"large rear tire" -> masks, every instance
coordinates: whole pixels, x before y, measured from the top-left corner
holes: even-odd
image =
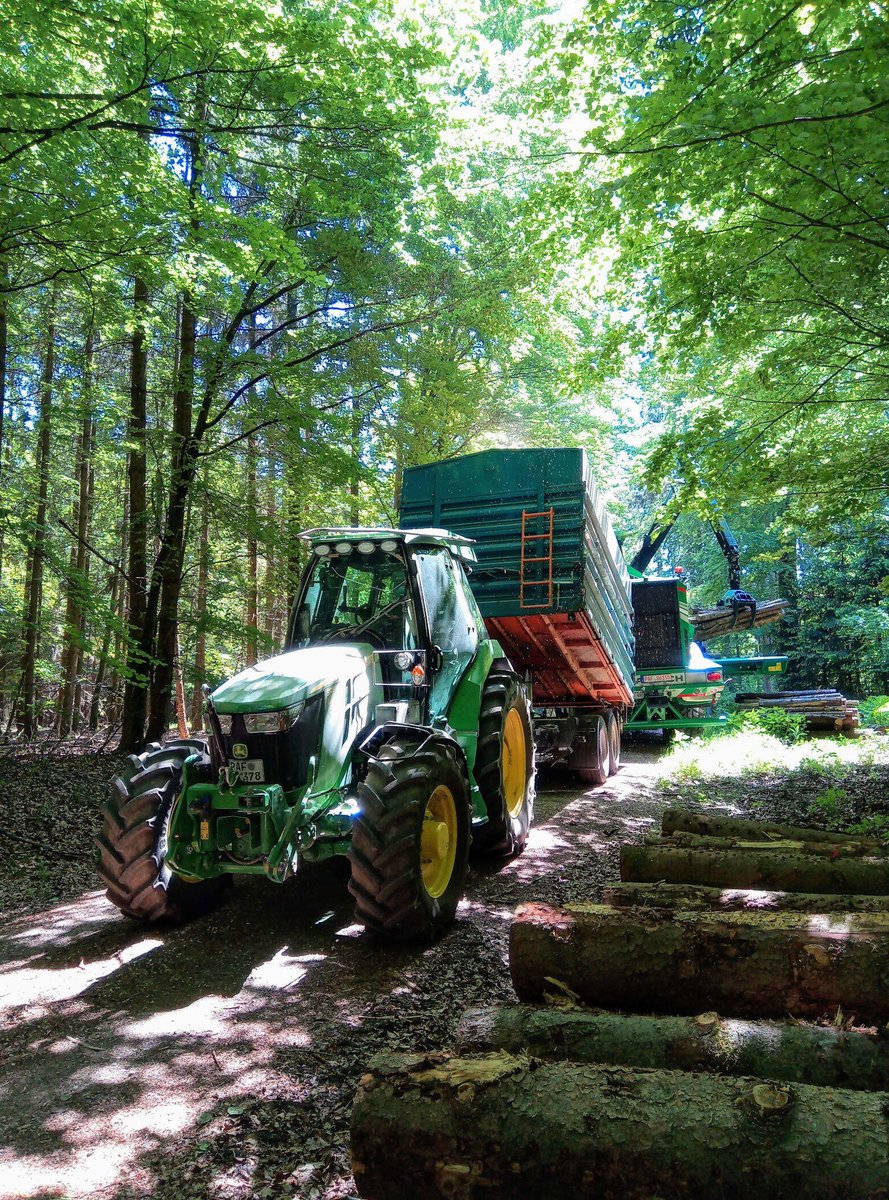
[[[361,813],[354,823],[350,853],[353,874],[348,888],[356,900],[356,917],[369,930],[395,940],[429,940],[445,930],[453,921],[466,878],[470,829],[470,794],[465,769],[452,744],[430,738],[417,752],[408,740],[396,737],[382,746],[357,789]]]
[[[200,753],[209,765],[205,744],[195,738],[151,745],[141,756],[130,756],[128,770],[113,780],[111,800],[102,806],[103,832],[96,840],[100,853],[99,872],[107,885],[107,898],[129,917],[149,922],[183,919],[210,909],[231,882],[230,875],[208,880],[187,881],[175,875],[165,863],[168,816],[181,789],[183,764],[189,756]]]
[[[609,737],[605,717],[598,715],[591,728],[576,739],[568,764],[569,768],[575,770],[583,782],[596,786],[606,783],[609,774],[611,757]]]
[[[512,672],[493,670],[486,679],[480,706],[478,745],[474,773],[488,816],[488,821],[473,832],[473,850],[485,856],[507,856],[520,852],[524,847],[533,817],[535,794],[534,745],[529,702],[523,681]]]

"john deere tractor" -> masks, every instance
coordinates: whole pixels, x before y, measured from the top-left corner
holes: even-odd
[[[114,782],[111,802],[105,805],[100,868],[113,903],[130,916],[149,921],[187,916],[211,905],[235,875],[261,874],[278,884],[306,866],[337,855],[348,856],[358,919],[370,930],[396,938],[429,938],[452,921],[463,889],[469,851],[508,856],[524,847],[534,804],[533,746],[526,690],[495,640],[488,638],[465,573],[475,558],[470,540],[439,530],[329,528],[303,534],[312,549],[281,654],[241,672],[207,696],[209,742],[190,740],[153,744]]]

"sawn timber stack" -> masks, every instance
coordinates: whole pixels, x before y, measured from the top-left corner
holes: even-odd
[[[847,698],[841,693],[833,689],[816,689],[805,691],[784,691],[765,693],[741,692],[735,696],[735,709],[741,712],[760,709],[786,711],[804,716],[808,730],[852,731],[859,726],[858,702]]]

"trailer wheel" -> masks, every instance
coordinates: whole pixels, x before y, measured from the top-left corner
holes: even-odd
[[[609,744],[609,774],[614,775],[619,771],[621,764],[621,722],[616,712],[609,712],[606,717],[606,721]]]
[[[205,743],[196,739],[170,741],[163,745],[154,742],[141,756],[130,756],[128,770],[113,780],[111,799],[102,806],[103,832],[96,840],[100,855],[98,871],[107,884],[107,896],[126,916],[150,922],[181,919],[209,910],[232,881],[229,875],[207,880],[187,880],[174,874],[165,862],[168,817],[181,787],[184,761],[198,752],[209,769]]]
[[[488,822],[473,832],[473,850],[485,856],[498,857],[516,854],[524,848],[532,820],[535,796],[534,744],[528,696],[522,680],[512,672],[492,670],[485,683],[480,706],[478,745],[474,773],[488,816]]]
[[[454,919],[466,877],[470,829],[470,794],[465,769],[452,745],[431,739],[417,752],[410,742],[397,737],[382,746],[357,789],[361,813],[354,822],[350,854],[352,873],[349,889],[356,901],[356,917],[369,930],[397,940],[428,940],[444,930]]]
[[[604,716],[598,715],[593,726],[588,732],[578,735],[568,762],[569,768],[575,770],[583,782],[593,785],[605,784],[609,774],[611,756],[608,730]]]

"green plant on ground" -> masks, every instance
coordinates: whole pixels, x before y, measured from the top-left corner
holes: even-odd
[[[727,724],[728,733],[742,730],[765,733],[788,745],[794,745],[806,740],[805,718],[800,714],[777,709],[768,709],[762,708],[748,711],[736,712],[730,715]]]
[[[849,827],[849,832],[863,835],[870,838],[889,839],[889,815],[883,814],[871,814]]]
[[[818,816],[826,817],[831,825],[835,827],[844,823],[844,817],[850,799],[846,791],[832,786],[827,788],[825,792],[815,797],[814,801],[809,806],[809,812]]]
[[[859,705],[859,719],[862,726],[877,727],[889,725],[889,712],[879,712],[878,710],[889,705],[889,696],[883,695],[872,695],[865,698]]]

